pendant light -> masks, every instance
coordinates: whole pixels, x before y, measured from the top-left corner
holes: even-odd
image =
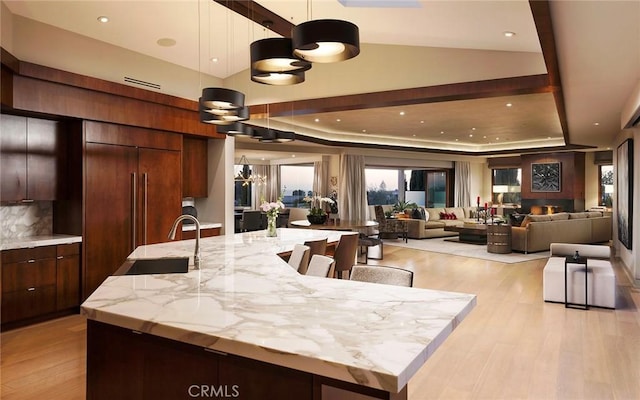
[[[226,134],[230,136],[243,137],[252,137],[254,136],[252,128],[240,122],[235,122],[229,125],[224,125],[217,127],[217,132]]]
[[[238,109],[230,109],[208,108],[203,105],[204,101],[200,100],[200,118],[201,122],[219,125],[230,125],[236,122],[247,120],[249,119],[249,107],[245,106]]]
[[[255,82],[272,85],[290,85],[304,82],[305,78],[304,71],[310,70],[311,66],[309,62],[301,60],[293,56],[293,47],[291,39],[287,38],[268,38],[252,42],[250,46],[251,70],[251,80]]]
[[[358,55],[360,51],[359,44],[359,28],[354,24],[348,21],[329,19],[324,19],[320,20],[313,20],[302,23],[294,27],[292,31],[292,38],[293,52],[295,56],[306,61],[321,63],[327,63],[343,61],[354,57]]]

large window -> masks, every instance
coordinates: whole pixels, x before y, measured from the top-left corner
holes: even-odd
[[[367,201],[369,205],[381,205],[394,204],[398,201],[399,195],[398,180],[399,170],[395,169],[371,168],[365,168],[365,182],[367,190]]]
[[[303,201],[304,197],[312,194],[314,169],[313,165],[283,165],[280,167],[281,191],[283,195],[283,202],[286,207],[295,207],[308,208],[309,204]]]
[[[612,207],[612,198],[614,186],[613,173],[613,165],[599,165],[599,193],[600,205],[608,207]]]
[[[522,180],[520,168],[504,168],[500,169],[492,169],[492,200],[494,204],[521,204],[521,184]]]

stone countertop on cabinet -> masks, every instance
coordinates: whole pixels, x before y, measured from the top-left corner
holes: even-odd
[[[222,224],[220,223],[208,222],[200,222],[200,226],[201,230],[206,229],[221,228]],[[195,230],[195,224],[185,224],[183,221],[182,227],[182,231],[191,231]]]
[[[7,250],[29,248],[63,244],[82,243],[82,236],[55,234],[52,235],[46,235],[22,237],[10,238],[2,238],[0,241],[0,250]]]
[[[201,239],[201,269],[179,274],[110,276],[84,303],[80,310],[90,319],[252,359],[396,393],[403,389],[412,377],[476,304],[476,295],[300,275],[276,254],[292,251],[294,244],[322,238],[335,243],[345,232],[279,228],[277,238],[266,238],[263,230]],[[138,247],[128,259],[190,256],[193,264],[194,239]]]

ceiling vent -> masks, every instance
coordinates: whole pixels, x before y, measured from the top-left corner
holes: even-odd
[[[621,112],[621,123],[622,129],[627,129],[640,124],[640,80],[638,82],[631,93]]]
[[[144,81],[124,76],[124,80],[125,82],[150,88],[154,89],[159,90],[161,89],[161,85],[154,83]]]

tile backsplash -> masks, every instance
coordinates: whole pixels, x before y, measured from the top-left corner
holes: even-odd
[[[47,235],[52,235],[53,219],[52,202],[39,201],[34,203],[22,204],[7,204],[0,205],[0,239]]]

